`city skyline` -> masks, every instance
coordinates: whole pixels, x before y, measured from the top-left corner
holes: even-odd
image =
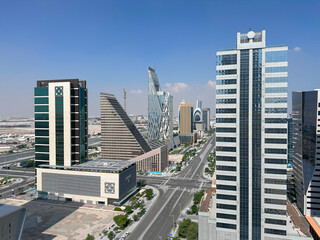
[[[64,3],[64,8],[60,8],[60,2],[50,3],[41,3],[32,1],[27,3],[22,2],[18,5],[11,3],[4,3],[0,11],[0,27],[4,30],[0,40],[1,46],[0,62],[2,69],[0,76],[0,102],[7,102],[0,107],[1,117],[12,116],[32,116],[33,103],[32,99],[33,81],[48,79],[79,78],[90,83],[89,94],[89,116],[99,116],[99,91],[113,92],[122,104],[122,88],[126,88],[128,95],[128,113],[147,114],[147,76],[145,69],[148,65],[155,66],[165,90],[174,95],[174,116],[176,116],[179,103],[183,100],[194,103],[198,97],[204,101],[204,107],[214,108],[215,76],[214,62],[216,50],[233,46],[232,37],[235,32],[246,32],[250,26],[256,31],[266,29],[268,33],[268,45],[286,43],[289,47],[290,71],[289,100],[291,91],[315,89],[317,81],[310,73],[320,62],[319,51],[316,47],[319,31],[317,27],[318,20],[316,10],[319,3],[315,1],[290,5],[288,1],[276,2],[277,8],[270,2],[263,12],[258,13],[253,10],[262,4],[256,3],[246,6],[236,3],[228,6],[234,14],[233,18],[217,23],[223,16],[219,9],[226,7],[226,3],[214,3],[204,2],[195,4],[187,1],[182,7],[178,1],[170,4],[149,1],[142,5],[117,1],[97,2],[94,6],[82,1],[78,5],[74,2]],[[143,104],[135,105],[130,99],[138,99]],[[313,37],[305,40],[309,32],[313,32]],[[268,16],[271,9],[273,13],[272,19]],[[247,14],[242,14],[244,10]],[[309,14],[299,14],[305,12]]]

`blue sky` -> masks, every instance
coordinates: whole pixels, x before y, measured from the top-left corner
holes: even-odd
[[[126,88],[128,95],[128,113],[147,113],[147,65],[155,66],[163,89],[171,91],[174,96],[175,116],[177,112],[177,106],[182,99],[194,104],[197,98],[203,99],[203,106],[214,107],[214,87],[215,73],[215,51],[236,47],[236,32],[247,32],[249,27],[256,31],[267,29],[267,45],[289,45],[289,90],[310,90],[320,87],[320,80],[317,70],[320,66],[320,17],[318,13],[320,6],[320,1],[277,0],[261,1],[210,1],[170,0],[166,1],[154,0],[138,1],[128,0],[102,1],[58,0],[53,1],[33,0],[24,1],[0,0],[0,116],[33,116],[33,88],[36,84],[36,80],[45,79],[79,78],[87,81],[89,88],[89,115],[99,115],[99,91],[114,93],[122,102],[122,88]]]

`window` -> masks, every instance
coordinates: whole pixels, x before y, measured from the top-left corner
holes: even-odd
[[[35,128],[49,128],[49,122],[35,122]]]
[[[236,176],[221,175],[216,175],[216,179],[219,180],[232,181],[236,181]]]
[[[237,206],[235,205],[225,204],[221,204],[217,203],[216,207],[221,209],[236,210],[237,208]]]
[[[35,120],[49,120],[49,114],[35,114]]]
[[[287,113],[287,108],[266,108],[265,111],[265,113]]]
[[[225,108],[221,109],[216,109],[216,113],[236,113],[236,109],[234,108]]]
[[[224,156],[216,156],[216,161],[224,161],[235,162],[236,161],[236,157]]]
[[[266,73],[270,73],[283,72],[288,72],[288,68],[286,67],[266,67],[265,70]]]
[[[287,174],[287,173],[286,169],[272,169],[266,168],[265,171],[266,174]]]
[[[35,130],[35,136],[49,136],[49,130]]]
[[[265,133],[278,134],[285,133],[285,134],[287,133],[287,129],[285,128],[266,128],[265,131]]]
[[[226,65],[237,64],[237,54],[229,54],[225,55],[217,55],[216,58],[216,64],[217,66]]]
[[[272,209],[270,209],[266,208],[265,211],[265,213],[271,214],[282,215],[286,215],[286,210]]]
[[[232,94],[236,94],[237,90],[236,92],[236,89],[217,89],[216,91],[216,95]]]
[[[228,75],[237,74],[237,70],[235,69],[230,69],[226,70],[218,70],[216,71],[216,75]]]
[[[236,201],[237,197],[234,195],[221,194],[217,194],[217,199],[232,200]]]
[[[265,93],[286,93],[287,91],[287,87],[275,87],[271,88],[265,88]]]
[[[216,118],[216,123],[236,123],[236,118]]]
[[[232,229],[236,229],[236,225],[234,224],[223,223],[217,222],[217,227],[221,228]]]
[[[287,119],[285,118],[266,118],[265,121],[265,123],[287,123]]]
[[[265,228],[265,233],[268,234],[282,235],[286,235],[286,231],[284,230],[273,229]]]
[[[223,147],[217,146],[216,149],[216,151],[231,152],[236,152],[236,147]]]
[[[287,183],[287,181],[282,179],[270,179],[266,178],[265,181],[266,184],[275,184],[286,185]]]
[[[49,160],[49,154],[37,153],[35,153],[35,160]]]
[[[34,96],[48,96],[48,88],[46,87],[38,87],[34,88]]]
[[[265,151],[266,154],[287,154],[287,150],[285,149],[278,149],[270,148],[266,148]]]
[[[236,142],[236,138],[234,137],[216,137],[216,142]]]
[[[279,97],[277,98],[265,98],[265,103],[285,103],[287,102],[287,98],[285,97]]]
[[[231,133],[235,133],[236,132],[236,128],[216,128],[216,132],[222,132]]]
[[[269,224],[282,225],[286,225],[286,220],[273,219],[267,218],[266,218],[265,222]]]
[[[224,190],[232,191],[236,191],[236,186],[228,185],[217,184],[216,187],[217,189]]]
[[[274,144],[287,144],[287,139],[280,139],[266,138],[265,141],[265,143]]]
[[[234,166],[228,166],[220,165],[222,166],[218,165],[216,167],[217,170],[224,171],[236,171],[236,167]]]
[[[35,152],[45,152],[49,153],[49,146],[41,146],[35,145]]]
[[[272,77],[268,78],[265,78],[265,83],[274,83],[287,82],[288,80],[288,78],[286,77]]]
[[[236,99],[216,99],[216,104],[236,104]]]
[[[267,52],[266,50],[265,55],[265,60],[266,64],[268,62],[287,62],[288,60],[287,51],[275,51]]]
[[[34,98],[34,103],[37,104],[48,104],[48,97],[36,97],[38,98]]]
[[[237,83],[236,79],[225,79],[223,80],[216,80],[216,85],[223,85],[236,84]]]
[[[278,189],[273,189],[265,188],[265,193],[268,194],[284,195],[286,195],[287,191],[286,190]]]
[[[282,205],[286,205],[286,200],[273,199],[265,198],[265,203],[268,204]]]
[[[236,215],[230,214],[221,213],[217,213],[217,218],[221,218],[228,219],[236,220]]]
[[[268,164],[287,164],[287,159],[277,159],[265,158],[265,163]]]
[[[35,138],[35,144],[49,144],[49,138]]]
[[[41,106],[43,105],[40,106],[36,105],[35,108],[35,112],[48,112],[49,110],[49,106],[47,105]]]

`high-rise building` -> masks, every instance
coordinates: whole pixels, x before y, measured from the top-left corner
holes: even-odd
[[[100,93],[101,111],[101,153],[102,159],[111,160],[129,160],[133,158],[141,155],[152,150],[133,123],[121,106],[117,100],[114,95],[105,93]]]
[[[292,136],[292,117],[291,115],[288,119],[288,166],[292,166],[293,157],[293,153]]]
[[[237,33],[237,42],[236,49],[230,50],[218,51],[216,58],[216,170],[216,217],[217,239],[221,240],[228,239],[248,239],[252,240],[277,239],[286,235],[287,218],[286,214],[287,166],[287,79],[288,75],[287,46],[271,47],[266,47],[266,31],[260,32]]]
[[[181,143],[186,143],[193,144],[195,139],[194,140],[193,123],[193,105],[191,104],[189,104],[184,101],[182,101],[179,106],[179,129],[180,133],[179,134]]]
[[[297,206],[304,215],[311,216],[320,216],[320,156],[320,107],[320,90],[316,90],[312,91],[292,92],[292,133],[293,155],[293,172],[295,187]]]
[[[202,108],[202,118],[204,126],[204,131],[206,131],[210,129],[210,108]]]
[[[162,91],[160,87],[159,81],[154,69],[148,66],[148,140],[167,140],[169,137],[169,149],[175,148],[175,144],[173,138],[173,97],[170,93]]]
[[[198,108],[202,109],[202,100],[197,100],[196,104],[196,108]]]
[[[88,116],[87,93],[87,88],[86,81],[79,81],[79,79],[69,79],[65,80],[43,80],[37,81],[37,87],[34,88],[35,134],[35,161],[37,166],[41,164],[69,166],[85,162],[88,156]]]

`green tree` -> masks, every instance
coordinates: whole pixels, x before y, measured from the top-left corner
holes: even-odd
[[[131,214],[133,211],[131,206],[127,206],[125,207],[125,211],[127,214]]]
[[[198,238],[198,224],[194,222],[191,222],[188,228],[187,233],[187,237],[186,235],[187,240],[197,240]]]
[[[121,229],[123,230],[130,222],[130,221],[126,215],[118,215],[113,218],[113,219],[115,222],[120,228]]]
[[[194,195],[194,200],[193,198],[194,204],[199,204],[204,194],[204,190],[203,190],[195,194]]]
[[[151,199],[153,195],[153,190],[151,189],[146,189],[145,194],[145,195],[147,199]]]
[[[89,234],[88,234],[86,238],[84,239],[87,240],[94,240],[94,236]]]
[[[115,235],[113,231],[112,230],[110,233],[109,231],[108,238],[111,239],[115,237]]]
[[[133,220],[136,221],[140,218],[139,217],[137,214],[133,216]]]
[[[198,212],[198,206],[196,205],[192,205],[191,209],[193,214],[197,214]]]
[[[179,236],[184,237],[182,238],[186,238],[186,237],[188,233],[188,229],[190,224],[191,224],[191,220],[188,218],[189,219],[184,219],[183,221],[179,223],[179,227],[178,232]]]

